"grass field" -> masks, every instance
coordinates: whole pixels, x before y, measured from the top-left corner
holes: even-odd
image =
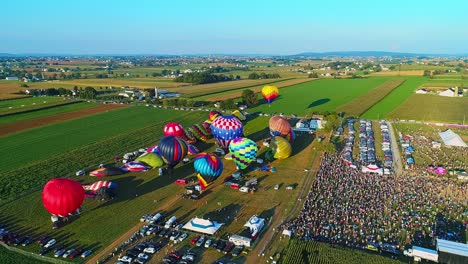
[[[260,100],[260,105],[249,110],[252,112],[258,111],[266,113],[275,113],[297,114],[302,115],[310,111],[334,111],[338,107],[352,99],[366,93],[376,86],[380,85],[389,79],[388,77],[373,77],[365,79],[322,79],[314,81],[291,86],[280,90],[280,95],[276,100],[272,102],[270,107],[263,99]]]
[[[65,100],[64,98],[60,97],[27,97],[29,98],[13,99],[0,101],[0,115],[7,112],[18,111],[22,111],[23,109],[28,110],[36,108],[39,108]]]
[[[341,106],[336,110],[339,112],[344,112],[348,115],[359,116],[369,109],[374,105],[383,99],[391,92],[399,86],[406,80],[402,79],[391,79],[371,90],[367,93],[355,98],[352,100]]]
[[[20,113],[15,114],[6,116],[0,118],[0,124],[6,124],[15,122],[25,120],[52,115],[74,111],[91,107],[97,105],[96,103],[79,102],[77,103],[61,105],[54,107],[45,109],[41,109],[36,111]]]
[[[404,70],[400,71],[396,70],[397,71],[386,71],[376,72],[369,75],[373,76],[423,76],[424,71],[422,70]]]
[[[245,194],[221,185],[221,179],[235,171],[234,163],[225,160],[225,169],[223,174],[217,182],[208,188],[204,197],[196,202],[180,198],[177,194],[183,192],[183,187],[171,183],[178,178],[193,177],[195,174],[191,163],[175,167],[174,176],[157,177],[157,171],[153,170],[143,173],[130,173],[119,176],[113,176],[109,178],[120,186],[118,193],[118,197],[111,201],[104,203],[92,200],[85,200],[81,217],[62,228],[58,230],[51,231],[48,213],[43,209],[39,190],[1,206],[0,210],[6,214],[2,214],[14,224],[15,229],[21,229],[38,234],[44,232],[50,233],[59,239],[68,241],[71,245],[79,245],[98,250],[135,225],[142,214],[160,210],[164,210],[166,215],[175,215],[183,221],[197,215],[220,221],[226,224],[220,231],[219,236],[223,236],[227,233],[236,233],[244,230],[243,225],[254,213],[271,220],[272,216],[279,217],[287,211],[298,192],[299,187],[291,191],[285,190],[285,186],[292,184],[301,184],[304,179],[304,168],[309,168],[313,151],[312,136],[305,135],[298,137],[294,145],[294,156],[286,160],[273,162],[279,171],[271,173],[257,171],[247,173],[247,178],[258,177],[260,184],[260,189],[254,194]],[[245,130],[246,136],[258,140],[268,135],[267,126],[269,118],[257,118],[246,123]],[[222,255],[216,252],[210,251],[205,253],[202,262],[207,264]],[[207,144],[199,145],[202,150],[215,148],[212,139]],[[79,180],[88,183],[99,179],[92,177],[84,176]],[[162,130],[153,133],[155,140],[161,136]],[[276,184],[281,184],[280,190],[276,191],[272,188]],[[38,251],[37,246],[30,246],[27,250]],[[226,208],[224,212],[217,212],[221,208]],[[149,141],[150,137],[146,134],[145,139]],[[126,137],[134,136],[130,132]],[[123,214],[116,214],[116,212],[126,212]],[[289,196],[293,199],[283,199]]]
[[[289,264],[318,263],[329,264],[338,263],[354,263],[369,264],[404,263],[404,262],[395,260],[375,254],[366,253],[362,251],[345,249],[341,247],[333,247],[327,244],[314,241],[308,241],[308,242],[291,239],[289,242],[288,246],[284,251],[280,263]]]
[[[29,130],[8,136],[0,138],[0,143],[1,147],[0,154],[5,158],[0,166],[0,171],[7,171],[44,159],[60,154],[75,148],[126,132],[140,128],[167,119],[175,120],[187,112],[177,112],[144,107],[130,107],[132,108],[122,109],[50,125]]]
[[[427,77],[406,77],[404,83],[394,90],[389,94],[382,100],[372,107],[362,115],[363,118],[372,119],[379,119],[384,117],[411,96],[419,86],[427,81]]]
[[[14,81],[0,80],[0,99],[4,99],[17,98],[25,97],[27,95],[19,94],[15,94],[18,92],[22,89],[26,89],[24,88],[20,88],[20,84],[22,84],[18,81]]]
[[[34,258],[22,255],[18,253],[15,253],[7,249],[0,245],[0,263],[5,264],[19,264],[17,263],[26,264],[41,264],[50,263],[48,262],[42,261],[36,258]]]
[[[260,93],[262,88],[266,85],[257,85],[259,86],[255,86],[247,88],[246,87],[224,92],[222,92],[210,95],[198,97],[196,99],[212,101],[212,102],[221,100],[232,99],[238,98],[242,96],[242,91],[245,89],[249,89],[254,91],[255,92]],[[316,79],[312,79],[306,78],[308,79],[291,79],[283,81],[276,82],[272,84],[278,88],[283,88],[295,85],[302,83],[312,81]]]
[[[468,97],[457,97],[453,98],[434,95],[426,95],[414,94],[395,109],[386,115],[388,118],[393,119],[419,120],[426,121],[439,121],[446,122],[463,123],[464,118],[468,117]]]

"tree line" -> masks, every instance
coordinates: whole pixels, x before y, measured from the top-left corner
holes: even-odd
[[[274,79],[281,78],[279,74],[277,73],[268,73],[268,74],[263,72],[259,74],[255,72],[249,74],[248,79]]]

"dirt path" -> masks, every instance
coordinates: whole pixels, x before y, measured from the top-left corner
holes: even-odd
[[[139,222],[134,226],[115,240],[113,242],[90,259],[85,262],[85,263],[90,264],[94,264],[111,252],[125,241],[130,238],[132,234],[141,228],[147,223],[143,222]],[[161,211],[167,210],[174,207],[175,204],[181,199],[180,196],[173,196],[172,199],[166,202],[160,207],[158,207],[158,210]]]
[[[273,239],[279,230],[275,230],[278,226],[292,218],[297,212],[300,207],[302,207],[303,201],[311,187],[313,181],[315,177],[312,176],[318,171],[320,164],[321,158],[323,154],[322,152],[318,152],[315,157],[312,165],[309,171],[303,184],[297,199],[294,204],[293,208],[290,212],[288,216],[284,217],[283,216],[280,209],[274,216],[272,216],[275,220],[271,223],[266,233],[261,239],[252,252],[248,255],[246,263],[262,263],[261,259],[262,255],[271,243]]]
[[[393,167],[395,172],[397,176],[400,176],[402,173],[402,163],[399,150],[397,141],[395,136],[395,132],[393,129],[392,123],[391,122],[387,122],[389,126],[389,130],[391,139],[391,147],[393,155]]]
[[[63,113],[42,117],[21,121],[16,122],[8,124],[0,125],[0,136],[4,136],[10,134],[19,132],[25,130],[42,126],[56,123],[61,122],[68,120],[87,116],[102,112],[105,112],[110,110],[119,109],[124,107],[128,107],[128,105],[110,104],[101,104],[96,106],[88,108],[70,112]]]

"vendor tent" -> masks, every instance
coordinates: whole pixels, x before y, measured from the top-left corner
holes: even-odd
[[[216,222],[196,217],[191,219],[188,223],[183,226],[183,229],[185,229],[201,233],[212,235],[224,224],[222,223],[218,223]]]
[[[464,142],[460,136],[455,133],[450,129],[447,130],[442,132],[439,132],[439,135],[446,146],[447,146],[468,147],[468,145]]]
[[[283,230],[282,234],[290,237],[292,236],[292,231],[290,230],[284,229],[286,230]]]

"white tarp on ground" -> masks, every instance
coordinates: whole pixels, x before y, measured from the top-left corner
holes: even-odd
[[[443,141],[446,146],[453,146],[464,147],[468,147],[466,143],[462,140],[460,136],[455,133],[450,129],[447,130],[442,132],[439,132],[439,135]]]
[[[213,235],[223,224],[224,223],[218,223],[214,221],[207,220],[200,218],[195,217],[191,219],[188,223],[183,226],[183,229],[185,229],[201,233]]]
[[[362,166],[362,172],[367,173],[376,173],[380,175],[383,175],[383,168],[379,168],[379,167],[373,164],[371,164],[367,166]]]

